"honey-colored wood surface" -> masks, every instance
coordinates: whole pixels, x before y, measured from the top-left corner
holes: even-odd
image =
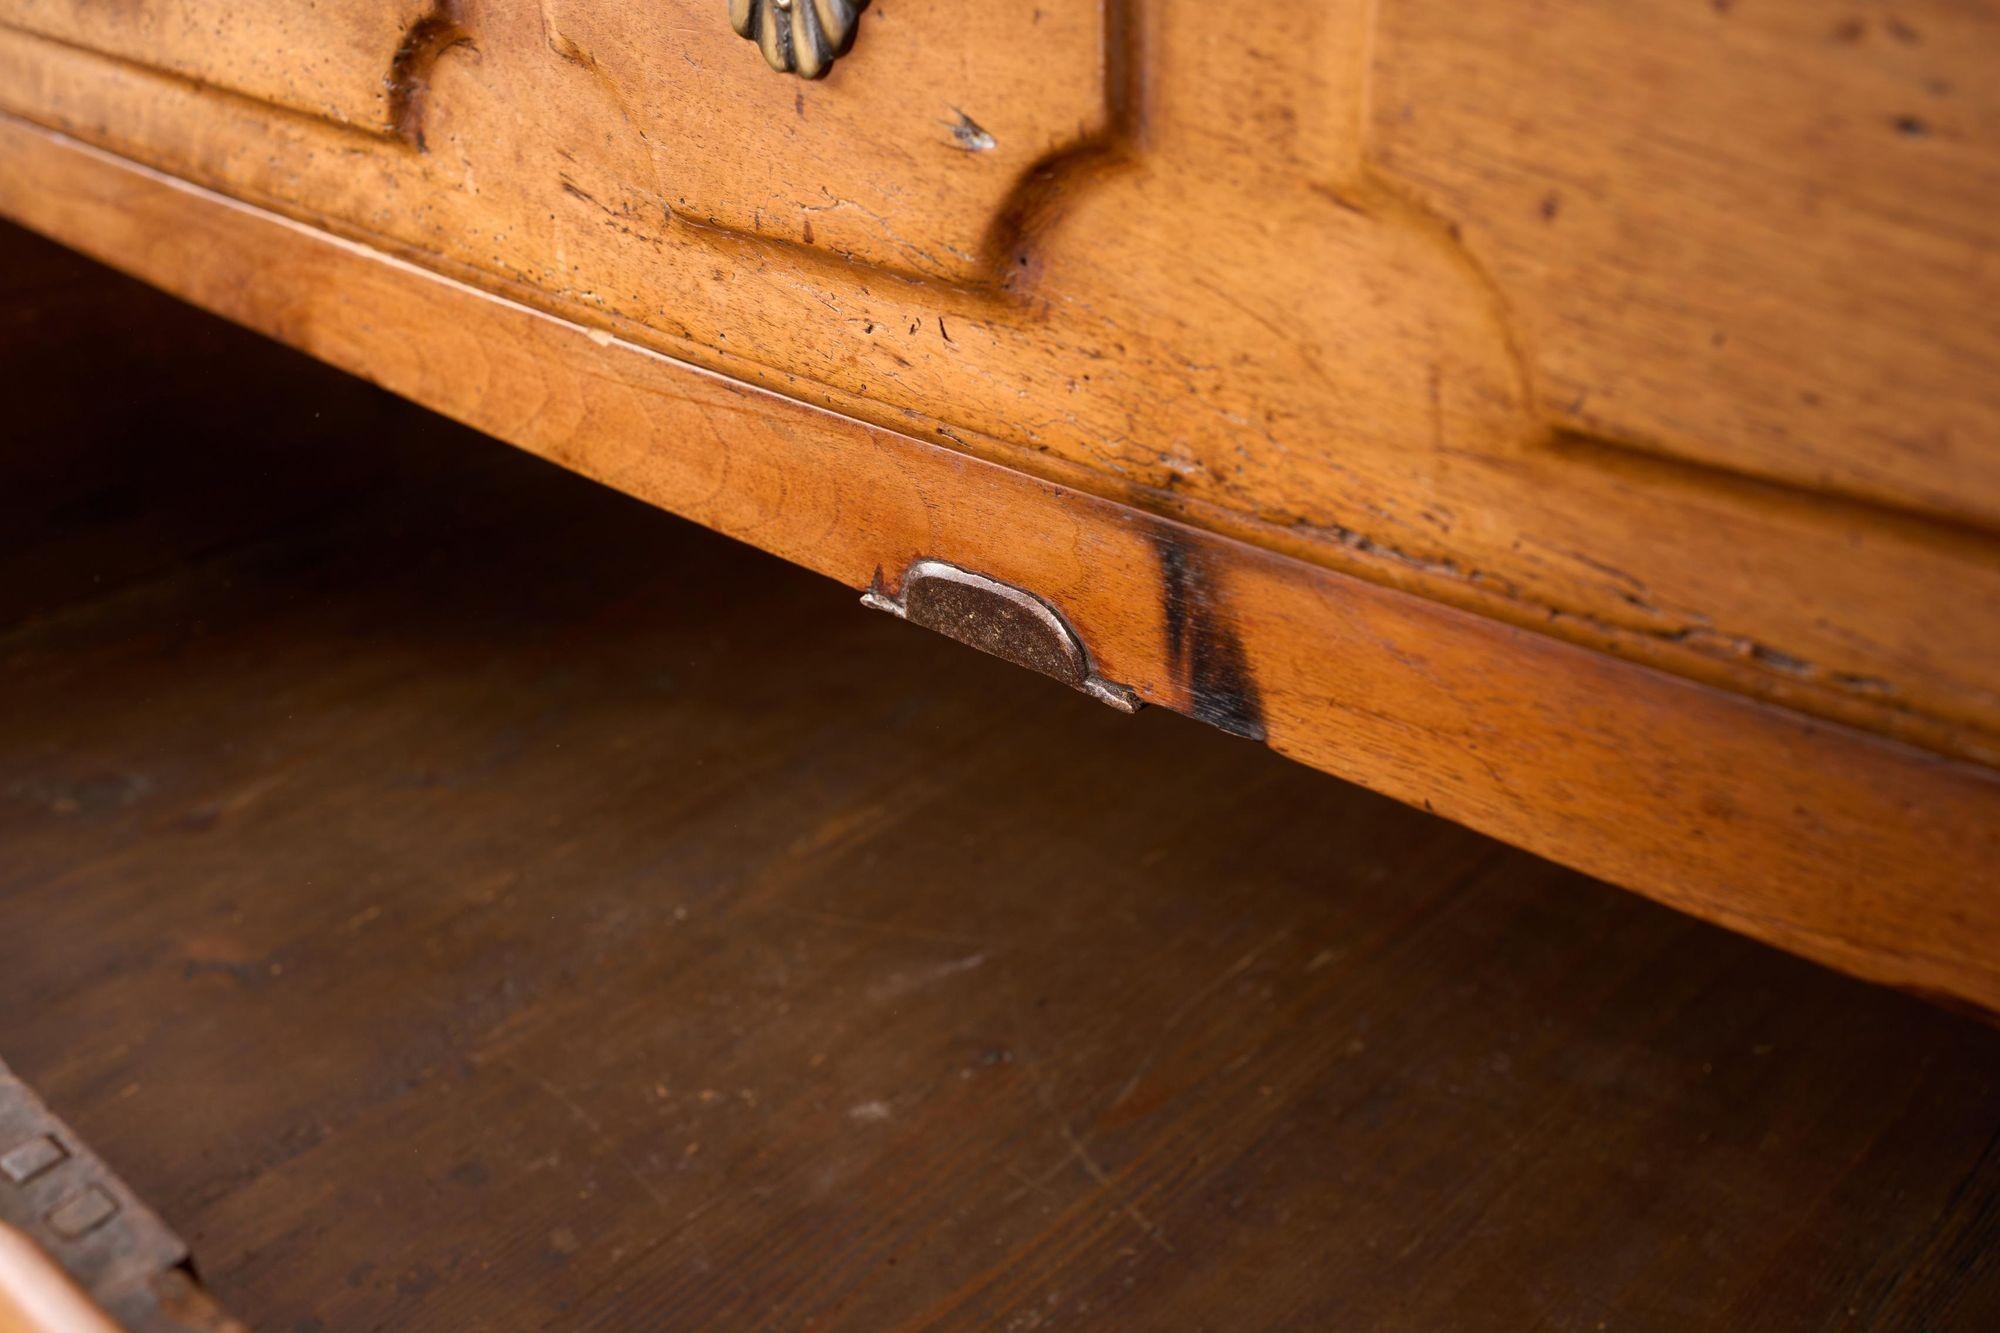
[[[1187,527],[703,373],[652,353],[25,129],[0,126],[0,151],[32,167],[33,191],[0,192],[0,202],[191,299],[580,471],[860,588],[893,581],[918,557],[940,558],[1038,591],[1075,624],[1103,677],[1312,764],[1684,908],[1877,980],[2000,1011],[2000,784],[1989,770],[1873,739]]]
[[[366,0],[360,3],[245,5],[202,0],[119,0],[115,4],[76,3],[72,0],[12,0],[5,13],[8,26],[47,41],[173,77],[205,95],[232,94],[353,129],[388,135],[395,130],[399,79],[427,43],[408,39],[419,33],[428,11],[424,0]]]
[[[1512,0],[1468,6],[1383,0],[1370,148],[1381,170],[1452,222],[1501,295],[1538,380],[1541,404],[1557,427],[1636,450],[1992,529],[2000,517],[2000,391],[1991,369],[1999,351],[2000,203],[2000,5],[1951,1],[1831,5],[1815,0],[1697,3],[1674,0]]]
[[[9,362],[42,388],[1,453],[0,524],[38,536],[0,549],[0,1050],[188,1241],[211,1289],[260,1330],[934,1328],[1987,1329],[2000,1320],[2000,1032],[1721,932],[1155,709],[1133,718],[855,605],[850,592],[488,441],[42,246],[36,340]],[[232,393],[199,390],[183,371],[201,359],[230,367]]]
[[[397,113],[304,111],[265,76],[274,59],[359,90],[348,47],[304,33],[278,43],[225,0],[157,0],[134,11],[214,16],[194,79],[181,40],[79,0],[0,2],[0,109],[688,362],[1300,559],[1963,758],[2000,756],[2000,471],[1996,255],[1999,33],[1987,4],[1494,0],[1477,10],[1411,0],[1141,0],[871,6],[851,53],[816,85],[774,75],[728,27],[723,0],[440,0],[395,41],[378,32],[375,79]],[[406,11],[383,0],[328,0],[294,23],[375,32]],[[6,191],[11,214],[47,218],[28,176]]]

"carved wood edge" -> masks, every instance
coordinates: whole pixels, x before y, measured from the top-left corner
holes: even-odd
[[[364,141],[403,142],[416,146],[410,136],[403,134],[394,115],[384,124],[365,124],[300,109],[246,91],[202,79],[194,75],[79,42],[71,38],[0,20],[0,32],[98,61],[122,73],[151,79],[254,108],[261,114],[309,124],[333,134]],[[397,84],[406,56],[401,48],[393,55],[384,75],[392,109],[399,94]]]
[[[2000,856],[2000,775],[1412,596],[746,385],[1,116],[0,211],[86,253],[486,432],[863,590],[928,557],[1025,589],[1060,613],[1100,676],[1129,686],[1136,698],[1259,737],[1293,758],[1834,966],[1989,1013],[2000,1011],[2000,896],[1989,891]]]

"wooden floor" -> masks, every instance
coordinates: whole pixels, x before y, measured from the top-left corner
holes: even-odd
[[[1059,1328],[2000,1328],[2000,1033],[1734,938],[1156,710],[1131,718],[858,606],[852,594],[490,443],[16,236],[0,247],[0,326],[12,426],[0,459],[0,1051],[185,1238],[216,1295],[256,1329]]]

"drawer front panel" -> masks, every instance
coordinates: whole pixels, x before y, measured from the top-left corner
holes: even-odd
[[[0,0],[0,24],[349,126],[386,134],[395,131],[397,74],[425,54],[425,41],[451,24],[428,0],[320,0],[316,3],[247,3],[237,0]]]
[[[1456,6],[1399,1],[1382,6],[1370,154],[1386,173],[1459,223],[1468,246],[1492,271],[1534,352],[1548,412],[1572,429],[1701,464],[1994,527],[2000,518],[2000,402],[1987,369],[2000,363],[2000,301],[1995,301],[1995,207],[2000,195],[2000,100],[1992,93],[2000,46],[2000,7],[1943,0],[1831,8],[1815,0],[1699,5],[1663,0],[1586,4],[1547,0]]]
[[[1092,145],[1107,131],[1106,11],[1098,5],[1023,0],[872,6],[861,15],[853,51],[817,81],[772,72],[755,46],[733,32],[723,0],[664,0],[643,5],[596,0],[547,0],[542,9],[548,50],[591,76],[591,100],[580,104],[579,134],[621,138],[641,147],[664,205],[692,225],[719,227],[911,274],[978,283],[1004,272],[1009,204],[1035,167]]]
[[[336,3],[310,41],[193,43],[75,4],[0,0],[0,13],[63,21],[243,90],[266,85],[252,56],[349,94],[347,112],[301,116],[194,82],[0,28],[0,109],[719,372],[1311,561],[1964,758],[2000,760],[2000,624],[1962,608],[1999,605],[1994,301],[1983,299],[2000,264],[2000,183],[1989,166],[2000,97],[1968,72],[2000,51],[2000,32],[1966,5],[1913,0],[1896,20],[1819,21],[1811,0],[1728,7],[1502,0],[1472,16],[1411,0],[1326,0],[1272,14],[1253,0],[870,4],[851,49],[817,82],[777,72],[732,28],[728,0],[452,0],[422,13]],[[366,20],[374,36],[342,49],[336,33]],[[359,137],[329,118],[397,131]]]

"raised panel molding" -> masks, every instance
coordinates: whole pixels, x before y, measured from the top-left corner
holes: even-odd
[[[0,103],[15,114],[479,286],[729,375],[1305,560],[1956,756],[2000,759],[2000,646],[1992,619],[1961,608],[2000,605],[2000,558],[1982,521],[1983,461],[1956,488],[1936,481],[1995,403],[1984,361],[1926,333],[1909,300],[1834,264],[1825,318],[1713,350],[1705,315],[1741,294],[1688,255],[1728,241],[1754,261],[1768,234],[1730,242],[1725,215],[1695,208],[1680,250],[1654,235],[1625,250],[1590,216],[1654,218],[1647,181],[1622,179],[1621,134],[1648,107],[1670,110],[1747,36],[1687,19],[1645,56],[1661,75],[1618,90],[1624,118],[1564,120],[1565,136],[1512,132],[1569,94],[1561,71],[1509,63],[1544,22],[1579,22],[1584,7],[1504,0],[1462,24],[1399,0],[1330,0],[1260,25],[1261,6],[1170,0],[1067,6],[1042,40],[1021,40],[1032,6],[871,5],[857,46],[822,84],[776,75],[729,28],[720,1],[641,5],[554,0],[544,7],[466,5],[422,82],[415,130],[378,142],[0,31]],[[1833,417],[1835,449],[1750,428],[1806,391],[1865,398],[1869,410]],[[1769,182],[1719,151],[1703,188],[1758,200]],[[1453,108],[1449,75],[1465,67],[1497,87],[1481,124]],[[1890,411],[1913,438],[1960,441],[1931,455],[1876,448]],[[1965,254],[1993,254],[1992,223],[1944,211]],[[997,141],[991,152],[961,145],[939,97]],[[1982,337],[1970,285],[1953,299],[1954,339]],[[1780,26],[1756,38],[1816,67]],[[1961,115],[1985,116],[1994,96],[1965,86]],[[1777,265],[1772,291],[1798,293],[1798,275]],[[1764,7],[1802,22],[1807,0]],[[1971,27],[1960,38],[1979,53],[1994,42]]]
[[[973,4],[883,4],[864,11],[855,49],[821,82],[774,76],[724,20],[722,0],[666,0],[644,5],[548,0],[540,7],[548,50],[589,77],[571,81],[577,114],[610,134],[636,141],[633,157],[644,161],[650,194],[686,223],[821,251],[873,267],[978,285],[1003,274],[1012,234],[1032,207],[1033,182],[1054,163],[1105,145],[1117,117],[1106,72],[1120,67],[1119,4],[994,0]]]
[[[425,58],[430,29],[450,25],[455,0],[322,0],[318,3],[243,3],[239,0],[0,0],[0,25],[343,126],[386,136],[397,132],[398,82],[413,59]]]
[[[1657,0],[1594,4],[1539,0],[1457,7],[1392,0],[1382,5],[1371,109],[1370,161],[1452,223],[1504,292],[1517,335],[1532,348],[1540,411],[1561,428],[1668,458],[1991,529],[2000,519],[2000,400],[1987,369],[2000,362],[2000,303],[1994,299],[1995,195],[2000,192],[2000,104],[1991,75],[2000,45],[2000,8],[1941,0],[1831,9],[1816,0],[1704,5]]]

